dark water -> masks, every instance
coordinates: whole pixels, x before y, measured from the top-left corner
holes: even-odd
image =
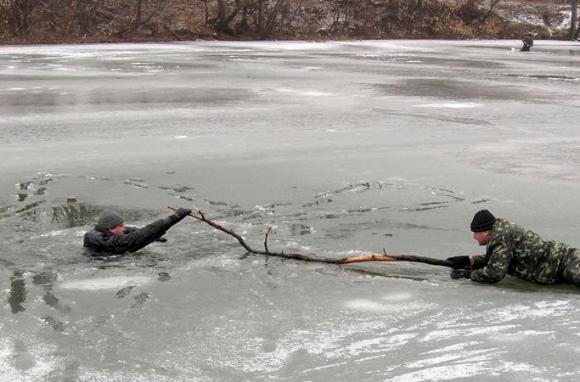
[[[549,237],[579,247],[580,137],[580,66],[577,44],[539,41],[530,54],[520,54],[518,41],[443,42],[439,41],[346,42],[342,43],[216,43],[5,47],[0,49],[0,295],[0,374],[2,381],[330,381],[441,381],[450,380],[577,381],[580,375],[579,295],[576,287],[545,287],[510,279],[490,287],[450,279],[446,268],[407,263],[367,264],[343,267],[250,256],[230,237],[190,218],[167,232],[168,243],[156,243],[131,256],[91,261],[82,254],[82,237],[103,209],[115,209],[132,225],[142,225],[171,213],[167,206],[199,208],[211,218],[243,235],[254,248],[261,248],[270,226],[269,248],[332,257],[383,252],[437,257],[481,253],[467,228],[473,212],[483,207]]]

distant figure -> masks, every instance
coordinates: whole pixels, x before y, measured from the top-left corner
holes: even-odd
[[[122,254],[128,252],[136,252],[154,241],[165,241],[162,237],[167,230],[191,213],[191,209],[179,208],[170,216],[164,219],[163,218],[141,228],[131,227],[125,227],[123,219],[117,213],[107,210],[103,211],[99,217],[94,229],[84,234],[84,247],[88,249],[90,255],[101,256],[109,254]]]
[[[527,34],[522,40],[523,46],[521,47],[521,51],[524,52],[529,52],[534,43],[532,33],[527,33]]]
[[[539,235],[506,220],[494,217],[492,213],[487,210],[480,210],[475,215],[471,224],[474,239],[482,246],[486,246],[486,254],[474,256],[456,256],[446,259],[452,262],[454,270],[450,273],[453,279],[466,278],[482,283],[495,283],[500,281],[508,274],[526,280],[542,284],[569,283],[580,287],[580,251],[565,244],[552,241],[545,241]]]

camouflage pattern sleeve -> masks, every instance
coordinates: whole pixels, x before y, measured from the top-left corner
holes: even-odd
[[[483,283],[495,283],[501,281],[507,273],[511,258],[511,257],[505,244],[500,242],[491,248],[489,248],[489,254],[490,252],[489,260],[484,267],[471,273],[471,280]]]
[[[476,256],[471,256],[471,257],[473,261],[473,267],[471,267],[475,270],[483,268],[486,264],[487,263],[486,256],[484,255],[474,255]]]

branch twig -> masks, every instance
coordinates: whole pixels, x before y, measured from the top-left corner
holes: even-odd
[[[265,235],[264,246],[266,252],[269,252],[268,245],[267,243],[269,234],[271,231],[271,227],[268,227],[268,229]]]
[[[452,267],[452,263],[446,260],[410,255],[388,255],[383,247],[383,255],[374,254],[366,256],[348,257],[338,259],[334,258],[310,256],[295,253],[273,252],[268,249],[267,241],[271,228],[268,229],[264,242],[265,251],[254,249],[246,243],[243,237],[233,231],[222,226],[207,218],[203,212],[199,210],[195,214],[190,212],[189,216],[213,227],[218,230],[223,232],[235,238],[244,249],[249,253],[267,256],[278,257],[309,262],[314,262],[334,264],[347,264],[363,262],[374,262],[397,261],[417,262],[440,266]],[[172,207],[167,207],[175,212],[176,209]]]

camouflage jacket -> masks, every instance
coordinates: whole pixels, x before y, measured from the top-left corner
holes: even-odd
[[[526,280],[544,284],[552,284],[559,281],[562,262],[573,249],[562,243],[557,243],[553,241],[545,241],[537,234],[498,217],[492,228],[492,237],[486,248],[486,255],[474,256],[474,270],[471,274],[471,279],[478,282],[493,283],[499,282],[508,274]]]

